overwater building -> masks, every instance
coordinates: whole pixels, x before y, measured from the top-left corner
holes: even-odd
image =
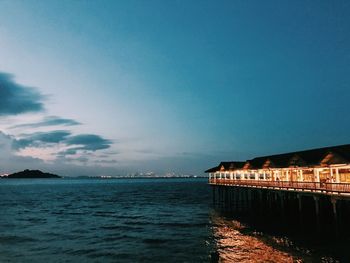
[[[206,171],[209,175],[209,182],[212,184],[235,184],[256,187],[269,187],[280,188],[314,190],[318,189],[339,192],[350,192],[350,161],[350,144],[300,151],[274,155],[258,157],[245,161],[240,161],[222,162],[217,166]]]
[[[301,151],[258,157],[245,161],[238,161],[222,162],[217,166],[206,171],[209,175],[209,182],[213,191],[213,202],[215,206],[225,210],[232,211],[234,215],[249,214],[251,219],[257,218],[268,221],[270,225],[286,222],[288,226],[297,225],[297,229],[307,230],[316,227],[318,233],[323,235],[326,231],[329,235],[342,235],[347,236],[350,232],[350,227],[348,223],[350,219],[350,144]]]

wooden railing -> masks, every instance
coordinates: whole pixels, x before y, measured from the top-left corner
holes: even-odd
[[[308,182],[286,181],[279,181],[257,180],[242,180],[220,179],[210,179],[209,182],[210,184],[219,185],[225,185],[240,186],[260,188],[265,188],[280,189],[302,191],[317,191],[333,193],[350,193],[350,183],[340,183],[318,182]]]

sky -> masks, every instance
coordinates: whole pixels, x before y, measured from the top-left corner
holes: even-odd
[[[67,176],[82,175],[121,175],[138,172],[174,173],[202,175],[203,171],[221,161],[244,160],[257,156],[350,143],[350,116],[349,112],[350,88],[350,1],[260,1],[256,0],[214,1],[140,1],[68,1],[0,0],[0,174],[26,169],[41,169]]]

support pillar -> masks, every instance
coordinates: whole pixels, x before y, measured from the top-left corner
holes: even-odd
[[[248,207],[251,212],[252,210],[252,190],[250,189],[248,189]]]
[[[312,197],[314,198],[315,208],[315,214],[316,218],[317,230],[319,234],[320,232],[320,218],[319,203],[319,197],[317,196]]]
[[[336,206],[337,199],[333,198],[331,198],[332,207],[333,213],[333,219],[335,232],[336,236],[339,236],[338,219],[337,210],[337,204]]]
[[[259,215],[262,215],[263,213],[263,204],[262,191],[263,190],[259,189],[257,191],[258,200],[259,208],[258,207],[259,211]]]
[[[244,201],[245,201],[244,198],[244,189],[241,188],[240,191],[240,201],[241,199],[240,204],[240,211],[243,212],[244,210],[244,204],[245,206]]]
[[[282,212],[284,212],[284,202],[283,198],[284,200],[283,196],[284,198],[284,193],[280,193],[279,196],[280,196],[280,200],[281,208]]]
[[[230,211],[234,211],[235,203],[236,199],[235,201],[235,194],[234,196],[235,192],[235,188],[231,187],[230,189],[231,203]]]
[[[302,225],[302,220],[303,222],[302,218],[303,220],[302,213],[302,196],[299,194],[297,194],[298,203],[298,207],[299,221],[300,225]]]
[[[239,187],[236,187],[235,192],[236,200],[235,204],[236,202],[236,211],[237,213],[240,209],[240,192]]]
[[[237,187],[237,202],[238,200],[237,205],[237,211],[240,212],[241,212],[242,205],[242,201],[241,188],[239,187]]]
[[[216,189],[215,191],[216,187],[214,186],[212,186],[212,194],[213,204],[215,207],[216,201],[216,195],[215,197],[216,193]]]
[[[219,192],[219,205],[220,209],[222,209],[223,201],[223,188],[220,184],[219,190],[218,188]]]
[[[284,193],[279,193],[280,203],[280,207],[281,211],[280,213],[283,217],[285,214],[284,199]]]

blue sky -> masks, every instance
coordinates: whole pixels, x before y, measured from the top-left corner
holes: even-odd
[[[350,3],[346,1],[222,1],[29,1],[0,1],[0,94],[1,172],[9,172],[23,168],[40,168],[69,175],[80,174],[114,174],[141,171],[171,172],[200,174],[220,160],[243,160],[256,156],[324,146],[350,143],[350,118],[348,107],[350,96]]]

